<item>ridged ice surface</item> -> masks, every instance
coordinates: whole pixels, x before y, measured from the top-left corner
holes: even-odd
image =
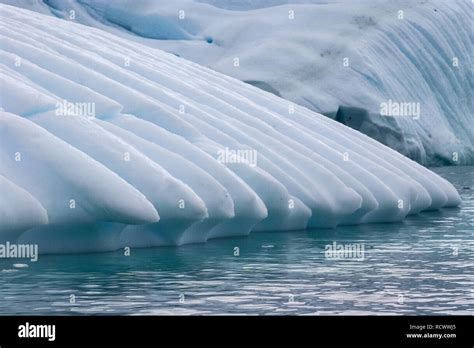
[[[208,0],[122,0],[118,1],[98,0],[51,0],[44,3],[38,0],[0,0],[70,20],[70,10],[75,11],[74,21],[99,28],[130,39],[177,54],[192,61],[272,92],[294,102],[337,119],[425,165],[454,165],[474,163],[473,65],[472,54],[473,33],[472,28],[472,2],[468,0],[301,0],[295,1],[273,0],[246,1]],[[397,117],[383,116],[382,105],[390,102],[400,105],[416,104],[419,109]],[[336,116],[341,107],[348,107],[345,112]],[[357,113],[353,108],[359,108],[364,111]]]
[[[144,247],[202,242],[212,238],[245,235],[254,230],[291,230],[377,222],[394,222],[421,211],[459,205],[460,197],[452,185],[434,173],[360,133],[298,105],[289,113],[287,101],[244,83],[167,53],[91,28],[7,5],[0,5],[1,15],[0,69],[2,73],[0,131],[0,179],[2,194],[0,198],[0,240],[38,243],[42,253],[116,250],[125,246]]]

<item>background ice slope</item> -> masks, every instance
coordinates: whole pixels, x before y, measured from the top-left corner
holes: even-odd
[[[362,134],[302,106],[296,106],[293,113],[288,113],[288,101],[232,78],[172,55],[100,30],[7,5],[0,5],[0,70],[1,74],[0,115],[0,180],[2,193],[0,201],[0,240],[38,243],[42,253],[114,250],[125,246],[142,247],[203,242],[210,238],[245,235],[254,230],[292,230],[362,223],[399,221],[423,210],[454,206],[460,204],[460,197],[451,184],[418,164]],[[95,115],[76,114],[60,115],[57,107],[66,101],[70,103],[91,103],[95,108]],[[218,155],[227,149],[233,151],[256,151],[255,163],[224,159]]]
[[[74,21],[104,29],[154,47],[158,47],[247,82],[334,118],[368,135],[425,165],[468,164],[474,162],[474,136],[472,100],[473,79],[472,72],[472,2],[467,0],[444,1],[440,0],[417,1],[405,0],[378,1],[370,0],[289,0],[242,1],[210,0],[199,2],[184,0],[171,1],[133,0],[108,1],[102,0],[60,0],[44,1],[1,0],[70,20],[70,9],[75,11]],[[388,101],[420,103],[421,117],[380,117],[380,104]],[[343,66],[344,57],[349,59],[349,66]],[[459,66],[453,66],[453,58],[458,58]],[[294,20],[289,19],[289,11],[294,11]],[[234,58],[239,58],[239,67],[234,66]],[[180,10],[184,11],[184,19],[179,19]],[[399,19],[399,11],[403,11],[403,19]]]

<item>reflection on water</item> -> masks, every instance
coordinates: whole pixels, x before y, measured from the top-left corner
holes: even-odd
[[[398,224],[381,224],[340,227],[335,230],[315,230],[299,232],[255,233],[246,238],[213,240],[205,244],[149,249],[133,249],[128,257],[121,252],[82,255],[40,256],[39,261],[26,267],[14,267],[12,260],[0,260],[0,314],[276,314],[474,314],[474,202],[473,167],[445,167],[434,170],[450,180],[458,189],[463,199],[462,208],[423,213]],[[364,246],[364,260],[325,258],[326,245],[335,243],[342,245],[357,243]]]

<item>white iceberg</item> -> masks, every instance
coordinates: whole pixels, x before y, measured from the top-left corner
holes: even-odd
[[[259,1],[187,0],[123,0],[119,1],[95,0],[57,0],[48,2],[15,0],[2,1],[99,28],[141,43],[168,51],[281,96],[298,104],[329,116],[364,133],[425,165],[473,164],[474,158],[473,70],[472,59],[472,11],[470,2],[465,0],[431,0],[423,1],[401,0],[263,0]]]
[[[363,223],[400,221],[408,215],[425,210],[457,206],[461,199],[452,185],[427,169],[364,135],[302,106],[297,106],[289,113],[288,101],[244,83],[173,55],[96,29],[7,5],[0,5],[1,20],[0,67],[2,73],[0,127],[0,180],[2,196],[0,200],[0,240],[20,241],[39,244],[40,253],[54,253],[114,250],[128,246],[143,247],[204,242],[211,238],[245,235],[252,231],[293,230]]]

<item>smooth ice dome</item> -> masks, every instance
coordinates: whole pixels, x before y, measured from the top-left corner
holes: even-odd
[[[124,246],[143,247],[204,242],[211,238],[245,235],[253,231],[295,230],[374,222],[394,222],[421,211],[459,205],[460,197],[452,185],[427,169],[368,137],[322,115],[297,105],[289,113],[288,101],[249,85],[173,55],[96,29],[7,5],[0,5],[1,21],[0,69],[2,73],[0,128],[1,147],[0,152],[0,239],[38,244],[41,253],[115,250]]]

